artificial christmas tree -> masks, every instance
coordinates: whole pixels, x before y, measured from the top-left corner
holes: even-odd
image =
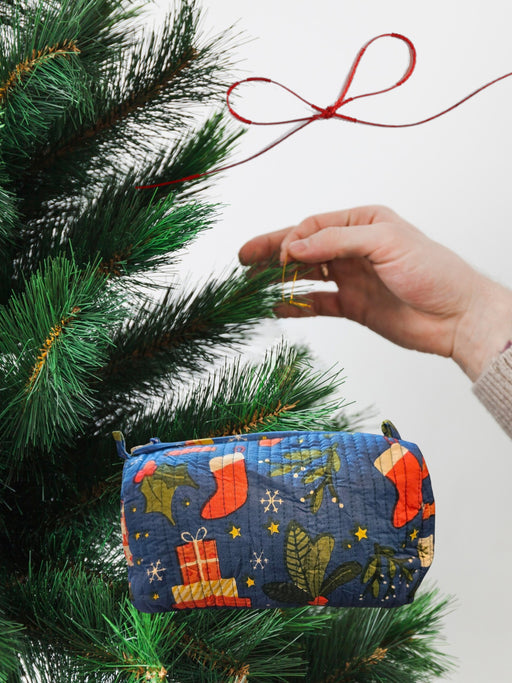
[[[443,673],[447,665],[432,643],[445,602],[427,593],[402,610],[198,610],[149,615],[137,612],[130,602],[122,547],[133,564],[126,529],[118,524],[121,470],[109,432],[122,428],[133,446],[156,434],[175,440],[264,431],[343,428],[349,425],[333,393],[340,379],[335,374],[314,372],[306,350],[275,347],[259,365],[221,357],[244,341],[259,319],[270,315],[281,294],[275,269],[249,274],[238,269],[222,280],[210,279],[195,292],[182,291],[177,280],[158,288],[154,275],[215,220],[216,208],[197,199],[205,178],[147,192],[134,189],[143,182],[184,178],[216,167],[228,155],[239,133],[229,129],[220,113],[200,118],[227,87],[225,39],[201,39],[197,4],[178,1],[159,29],[142,35],[135,21],[142,10],[118,0],[0,0],[0,681],[232,681],[421,681]],[[183,587],[191,583],[190,570],[216,563],[214,546],[196,534],[183,537]],[[214,519],[219,509],[214,494],[204,513]],[[211,464],[211,475],[240,461]],[[155,563],[151,577],[157,583],[162,568]]]

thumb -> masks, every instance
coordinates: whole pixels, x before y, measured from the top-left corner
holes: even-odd
[[[309,263],[316,263],[332,259],[334,256],[332,244],[327,244],[323,233],[327,232],[327,228],[321,232],[309,237],[291,242],[288,246],[287,252],[294,260]]]

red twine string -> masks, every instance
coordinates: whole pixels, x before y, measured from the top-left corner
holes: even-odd
[[[352,101],[388,92],[400,86],[408,80],[414,71],[416,63],[416,50],[411,40],[401,34],[393,33],[385,33],[377,36],[369,40],[359,51],[352,65],[338,98],[334,104],[326,107],[320,107],[307,100],[283,84],[264,77],[249,77],[234,83],[229,87],[226,96],[227,107],[234,118],[245,124],[263,126],[289,124],[298,124],[282,136],[256,153],[240,161],[208,171],[191,175],[175,180],[153,184],[136,186],[136,189],[150,189],[193,180],[227,170],[248,162],[262,155],[278,145],[288,138],[307,126],[317,120],[335,118],[352,123],[385,128],[404,128],[418,126],[440,117],[456,108],[477,94],[494,84],[512,75],[512,71],[485,84],[451,106],[438,113],[416,122],[401,124],[390,124],[368,121],[345,115],[339,112],[340,108]],[[315,113],[309,116],[280,121],[253,121],[242,116],[235,110],[230,101],[230,97],[236,88],[247,82],[260,82],[273,84],[286,91],[308,105]],[[389,87],[379,90],[350,97],[346,96],[354,79],[359,63],[370,45],[381,38],[386,37],[395,38],[405,43],[409,51],[409,62],[402,77],[395,83]]]

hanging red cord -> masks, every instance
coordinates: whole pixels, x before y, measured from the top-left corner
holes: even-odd
[[[248,125],[268,126],[270,125],[297,124],[278,139],[254,154],[244,159],[225,166],[201,173],[190,175],[179,179],[153,184],[136,186],[136,189],[150,189],[193,180],[227,170],[248,162],[262,155],[305,127],[317,120],[335,118],[352,123],[385,128],[404,128],[417,126],[428,122],[440,117],[456,108],[483,90],[500,81],[512,75],[512,71],[485,84],[472,92],[451,106],[438,113],[416,122],[401,124],[388,124],[364,120],[345,115],[339,112],[340,108],[353,101],[363,98],[385,93],[397,88],[407,81],[413,73],[416,63],[416,50],[411,40],[401,34],[393,33],[385,33],[377,36],[368,41],[359,51],[351,67],[337,100],[330,106],[323,108],[307,100],[283,84],[264,77],[249,77],[234,83],[229,87],[226,96],[227,107],[233,117],[239,121]],[[409,51],[409,62],[402,77],[392,86],[379,90],[350,97],[346,97],[353,81],[361,59],[370,45],[379,39],[385,37],[395,38],[405,43]],[[230,97],[236,88],[247,82],[260,82],[272,84],[288,92],[309,106],[315,113],[309,116],[279,121],[254,121],[241,116],[234,108],[230,101]]]

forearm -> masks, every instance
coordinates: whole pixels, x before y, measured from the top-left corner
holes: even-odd
[[[492,361],[473,385],[473,391],[482,403],[489,411],[507,434],[512,438],[512,348],[511,346]]]
[[[483,276],[479,276],[474,283],[474,289],[468,309],[458,325],[452,356],[467,375],[474,382],[485,372],[495,358],[499,356],[512,338],[512,291],[493,281]]]
[[[507,434],[512,437],[512,291],[482,276],[477,278],[472,304],[458,328],[453,358],[473,381],[473,392],[494,417]]]

